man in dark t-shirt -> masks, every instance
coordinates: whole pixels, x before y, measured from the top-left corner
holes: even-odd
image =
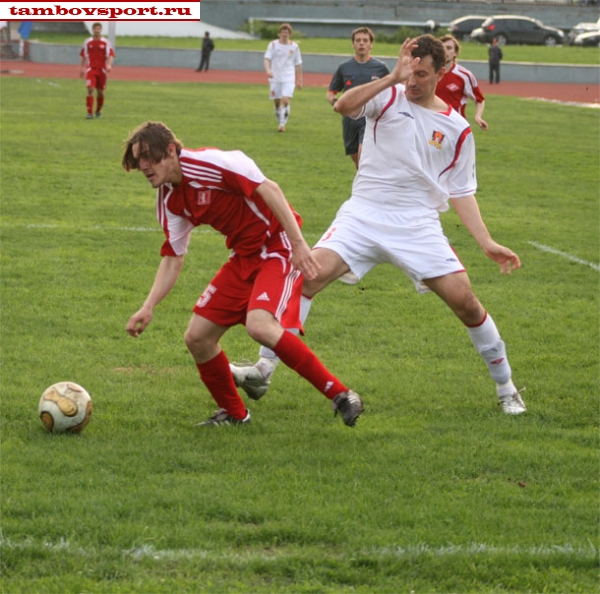
[[[336,95],[351,88],[362,85],[383,77],[389,74],[389,69],[385,63],[376,59],[372,58],[370,54],[373,46],[374,34],[367,26],[355,29],[352,33],[352,42],[355,56],[341,63],[333,76],[326,95],[327,100],[333,106],[337,100]],[[343,136],[346,154],[351,156],[357,169],[365,130],[365,119],[354,120],[345,116],[342,123],[343,127]]]

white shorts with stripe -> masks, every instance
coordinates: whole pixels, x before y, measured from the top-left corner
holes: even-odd
[[[464,271],[464,267],[445,236],[437,213],[407,216],[405,211],[396,206],[376,204],[355,199],[351,199],[342,205],[331,225],[314,247],[330,249],[338,254],[350,268],[352,274],[347,274],[339,279],[350,284],[360,281],[375,265],[385,263],[392,264],[406,273],[420,293],[429,292],[424,280]]]

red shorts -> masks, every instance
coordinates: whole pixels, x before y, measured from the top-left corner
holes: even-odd
[[[107,83],[107,74],[102,70],[95,69],[91,69],[86,72],[85,78],[86,82],[86,86],[89,88],[94,88],[98,90],[105,90]]]
[[[271,312],[284,329],[303,329],[299,318],[302,278],[300,271],[294,269],[289,261],[289,251],[284,248],[277,251],[265,251],[249,256],[240,256],[234,253],[228,262],[224,264],[200,297],[192,311],[220,326],[230,327],[239,324],[245,324],[247,312],[256,309],[261,309]]]

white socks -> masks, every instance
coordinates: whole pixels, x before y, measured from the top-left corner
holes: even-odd
[[[466,327],[475,348],[484,360],[489,370],[492,379],[499,385],[505,386],[512,385],[511,378],[512,372],[507,358],[505,344],[502,340],[495,324],[491,317],[488,313],[483,323],[476,327]]]
[[[512,371],[508,361],[505,345],[491,316],[487,314],[483,323],[476,327],[466,327],[474,347],[485,361],[492,379],[496,382],[498,396],[512,394],[517,391],[511,379]],[[269,379],[278,364],[279,360],[274,352],[265,346],[261,346],[259,352],[260,360],[255,364],[265,378]],[[300,309],[300,320],[304,324],[308,316],[312,304],[312,300],[302,295]],[[299,330],[288,330],[297,335]]]
[[[273,351],[267,347],[261,346],[259,350],[259,360],[255,365],[266,379],[269,379],[275,368],[279,364],[279,359]],[[300,322],[304,325],[309,313],[313,300],[302,295],[300,305]],[[289,331],[296,335],[300,334],[298,329],[291,329]]]

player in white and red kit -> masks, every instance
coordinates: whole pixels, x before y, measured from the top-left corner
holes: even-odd
[[[254,161],[239,151],[223,151],[211,148],[193,150],[184,148],[168,127],[160,122],[146,122],[131,133],[123,155],[123,165],[126,170],[140,170],[157,191],[157,216],[166,236],[161,251],[162,258],[154,283],[142,308],[130,318],[126,330],[136,338],[151,321],[154,308],[170,291],[177,281],[194,227],[206,224],[223,234],[231,255],[198,299],[184,340],[195,361],[201,378],[220,408],[204,425],[240,424],[249,422],[250,415],[237,391],[226,356],[219,344],[220,337],[232,326],[243,323],[252,338],[273,350],[281,360],[310,382],[330,400],[348,426],[354,426],[363,409],[361,398],[331,374],[298,336],[283,328],[301,330],[299,307],[302,277],[314,278],[318,271],[318,265],[300,230],[301,218],[289,205],[278,185],[265,177]]]
[[[300,49],[297,43],[291,40],[292,28],[290,24],[284,23],[278,28],[279,39],[270,42],[264,56],[264,68],[269,79],[270,97],[274,102],[275,114],[279,124],[278,131],[283,132],[290,116],[291,102],[295,87],[302,89],[302,59]]]
[[[85,78],[87,90],[86,102],[87,118],[92,120],[94,111],[94,89],[96,90],[97,98],[95,115],[97,118],[101,117],[101,112],[104,102],[104,93],[107,83],[107,75],[111,70],[115,55],[114,51],[109,40],[102,36],[102,24],[94,23],[92,27],[92,37],[86,39],[80,52],[80,78]]]
[[[466,117],[466,106],[469,99],[475,101],[475,121],[482,130],[488,130],[488,123],[482,118],[485,106],[485,98],[474,75],[467,69],[455,62],[460,52],[460,44],[452,35],[448,34],[441,37],[440,40],[443,44],[446,54],[445,73],[437,85],[435,94],[464,117]]]
[[[493,320],[474,294],[466,271],[444,234],[439,217],[451,204],[464,224],[489,258],[497,262],[503,274],[520,267],[520,260],[512,250],[494,242],[481,217],[476,199],[475,149],[471,128],[466,120],[435,95],[435,88],[444,71],[445,52],[441,42],[429,34],[403,42],[397,64],[390,75],[347,91],[335,104],[334,109],[346,117],[366,117],[367,124],[359,167],[353,186],[351,198],[340,208],[332,224],[313,249],[317,261],[321,267],[316,279],[305,278],[303,289],[304,304],[331,282],[338,279],[356,283],[379,263],[392,264],[406,273],[420,292],[433,291],[445,302],[466,327],[473,344],[483,359],[496,386],[497,396],[505,414],[520,414],[527,411],[521,396],[514,385],[505,346]],[[266,350],[261,348],[261,358],[255,366],[233,368],[235,382],[247,391],[265,392],[277,360]]]

